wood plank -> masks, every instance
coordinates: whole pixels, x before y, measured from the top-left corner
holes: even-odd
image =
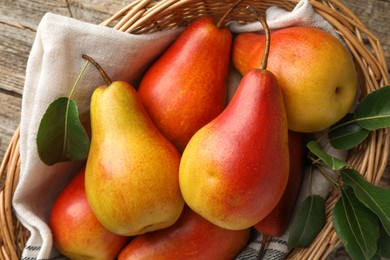
[[[42,16],[47,12],[51,12],[63,15],[69,16],[69,11],[67,2],[64,0],[55,0],[47,1],[35,0],[31,1],[21,0],[16,0],[14,1],[3,1],[2,6],[0,10],[0,21],[7,24],[21,27],[30,30],[36,31],[37,27]]]
[[[2,160],[9,143],[15,130],[19,126],[23,86],[25,77],[26,62],[31,48],[31,43],[34,39],[35,33],[30,30],[25,29],[11,25],[0,23],[0,79],[1,77],[0,86],[0,159]]]
[[[1,103],[0,110],[0,155],[1,161],[3,158],[5,153],[15,129],[19,126],[19,120],[15,120],[15,118],[20,118],[20,101],[21,101],[20,97],[16,97],[11,95],[2,95],[0,92],[0,105]]]
[[[77,19],[95,24],[99,24],[110,17],[115,13],[132,1],[126,0],[112,0],[108,1],[94,0],[72,0],[70,6],[71,17],[73,17]]]
[[[0,82],[0,89],[5,90],[19,94],[21,96],[23,88],[26,65],[31,46],[35,36],[35,32],[21,28],[4,24],[0,24],[0,49],[1,53],[0,58],[0,64],[1,68],[0,73],[2,79]]]

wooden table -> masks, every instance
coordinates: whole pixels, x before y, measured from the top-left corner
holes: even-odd
[[[27,0],[0,0],[0,120],[0,160],[2,160],[12,135],[20,122],[21,104],[27,59],[34,39],[37,27],[44,13],[50,12],[67,16],[73,17],[80,20],[97,24],[109,17],[132,0],[37,0],[33,1]],[[388,26],[390,23],[389,13],[390,9],[390,0],[342,0],[351,10],[357,14],[367,26],[380,40],[384,49],[388,67],[390,67],[390,31]],[[390,178],[390,167],[388,167],[380,185],[384,186],[389,188]]]

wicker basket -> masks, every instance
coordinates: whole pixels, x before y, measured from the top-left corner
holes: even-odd
[[[199,16],[209,15],[218,20],[235,0],[214,1],[210,0],[164,0],[160,1],[144,0],[136,0],[101,24],[112,27],[118,30],[138,34],[142,34],[184,26]],[[311,3],[317,12],[330,22],[334,27],[339,35],[344,39],[354,57],[359,76],[361,91],[363,96],[389,83],[386,64],[382,48],[378,40],[354,14],[338,0],[312,0]],[[17,129],[11,141],[0,168],[0,176],[4,183],[0,191],[0,219],[1,223],[0,234],[0,259],[20,259],[21,253],[29,234],[15,217],[11,203],[14,191],[17,184],[20,170],[19,135],[19,129]],[[388,129],[383,129],[372,133],[366,141],[349,153],[348,162],[360,172],[372,183],[378,183],[386,167],[389,149],[389,140]],[[324,259],[334,248],[338,243],[338,239],[332,227],[331,218],[331,210],[338,196],[337,192],[331,192],[327,200],[327,224],[309,248],[305,249],[295,249],[288,256],[292,259]],[[293,9],[300,0],[268,0],[256,1],[244,0],[241,5],[251,5],[261,11],[272,5],[276,5],[289,10]],[[228,18],[228,20],[235,20],[245,23],[254,21],[254,17],[246,13],[245,8],[236,8]]]

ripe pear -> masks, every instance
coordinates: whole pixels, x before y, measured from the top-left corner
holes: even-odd
[[[280,88],[274,75],[266,69],[267,51],[260,69],[255,68],[247,73],[242,79],[230,102],[223,112],[208,124],[196,132],[189,142],[182,155],[179,175],[180,187],[185,201],[190,208],[214,224],[223,228],[235,230],[243,229],[253,226],[270,213],[280,199],[286,187],[289,171],[288,133],[286,113]]]
[[[254,226],[256,230],[266,235],[273,237],[277,237],[283,235],[287,228],[291,220],[292,215],[300,189],[304,170],[305,148],[305,142],[304,137],[301,133],[289,131],[288,135],[289,149],[289,176],[286,188],[281,199],[272,211],[267,216]]]
[[[54,246],[65,256],[71,259],[100,259],[104,260],[116,258],[119,252],[128,242],[129,238],[124,236],[120,236],[105,229],[95,216],[87,200],[84,183],[85,175],[85,168],[81,168],[77,173],[56,198],[51,210],[49,221],[49,225],[52,233]]]
[[[357,72],[352,58],[348,50],[339,40],[329,33],[317,28],[296,26],[285,28],[272,32],[270,52],[268,62],[268,67],[275,75],[282,90],[287,113],[289,129],[294,131],[310,133],[324,130],[344,117],[351,109],[355,101],[357,89]],[[264,34],[252,33],[242,33],[235,38],[232,50],[232,60],[234,65],[243,75],[254,67],[258,66],[258,61],[265,49]]]
[[[184,202],[179,189],[178,175],[180,155],[176,148],[161,134],[148,115],[141,102],[135,89],[128,82],[116,81],[107,86],[100,86],[93,92],[90,109],[92,135],[90,151],[87,161],[86,172],[86,193],[92,209],[101,223],[109,230],[118,234],[130,236],[168,227],[178,219],[184,206]]]
[[[175,41],[148,70],[141,81],[138,91],[144,105],[153,120],[165,136],[182,152],[189,140],[196,131],[217,116],[226,107],[227,86],[226,82],[230,59],[232,40],[231,32],[225,27],[219,28],[210,17],[201,17],[188,26]]]
[[[165,229],[140,235],[134,238],[119,254],[118,260],[144,260],[148,259],[159,260],[171,259],[202,260],[219,260],[234,259],[245,246],[248,242],[250,235],[249,229],[239,230],[237,231],[224,229],[214,225],[197,214],[187,207],[185,207],[181,216],[175,224]]]

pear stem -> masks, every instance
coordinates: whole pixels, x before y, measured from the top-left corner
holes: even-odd
[[[261,24],[263,27],[265,31],[266,37],[266,44],[265,49],[260,67],[261,70],[265,70],[267,69],[267,65],[270,48],[270,38],[271,38],[270,34],[270,30],[268,25],[264,16],[262,16],[258,13],[256,9],[250,6],[247,6],[246,8],[250,13],[255,14],[257,19]]]
[[[230,13],[244,0],[239,0],[235,2],[229,9],[222,17],[218,22],[216,26],[218,27],[216,28],[221,28],[222,24]]]
[[[82,54],[82,58],[86,59],[88,61],[95,66],[108,86],[112,83],[111,79],[110,78],[100,65],[92,58],[89,56],[85,54]]]

